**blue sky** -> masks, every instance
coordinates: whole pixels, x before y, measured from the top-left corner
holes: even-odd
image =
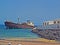
[[[41,23],[48,20],[52,20],[59,19],[60,17],[60,0],[0,0],[0,24],[3,24],[5,20],[14,21],[12,22],[17,22],[17,18],[20,17],[20,21],[21,23],[26,21],[27,20],[32,20],[30,21],[34,22],[34,24],[38,25],[43,24]]]

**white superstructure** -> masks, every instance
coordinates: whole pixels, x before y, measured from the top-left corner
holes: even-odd
[[[30,20],[27,20],[27,25],[35,26],[34,25]]]

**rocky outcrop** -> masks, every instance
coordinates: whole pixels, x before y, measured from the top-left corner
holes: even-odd
[[[60,40],[60,29],[34,29],[31,31],[39,35],[40,37],[52,40]]]

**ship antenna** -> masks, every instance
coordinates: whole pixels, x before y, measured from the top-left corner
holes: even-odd
[[[18,25],[19,23],[19,16],[18,18]]]

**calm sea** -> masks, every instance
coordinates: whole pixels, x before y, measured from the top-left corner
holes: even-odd
[[[33,30],[29,29],[5,29],[5,26],[1,25],[0,26],[0,38],[38,38],[38,35],[34,33],[30,32]]]

